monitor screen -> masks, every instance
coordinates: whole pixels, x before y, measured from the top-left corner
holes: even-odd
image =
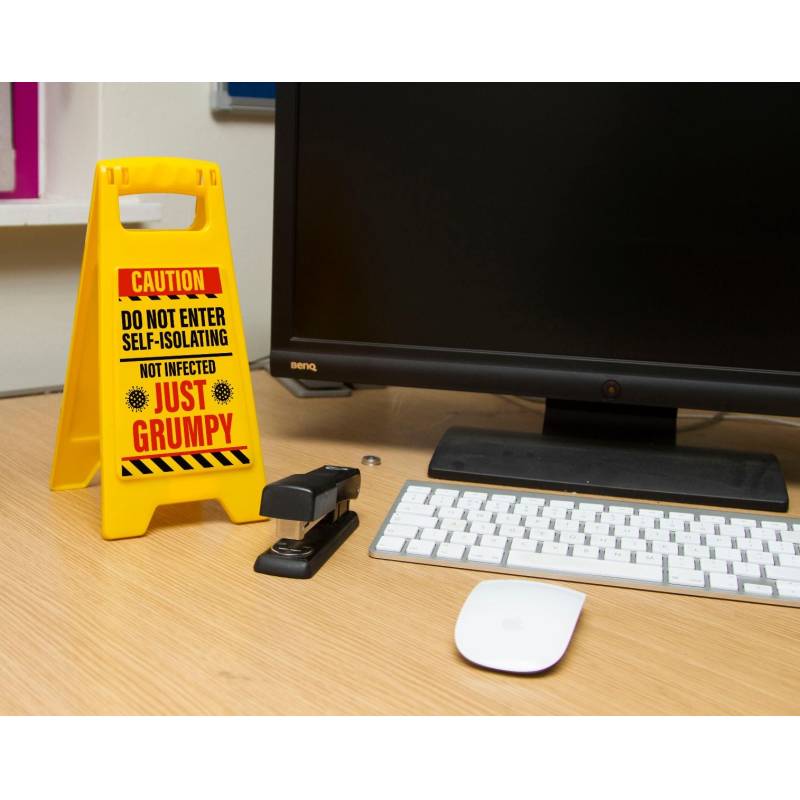
[[[600,360],[800,373],[800,328],[795,317],[800,279],[800,88],[792,85],[547,85],[304,85],[298,90],[296,113],[292,336],[294,341],[320,341]]]

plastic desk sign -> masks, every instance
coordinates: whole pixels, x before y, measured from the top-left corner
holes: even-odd
[[[265,481],[247,357],[228,237],[220,172],[215,163],[174,158],[131,158],[97,163],[75,318],[51,480],[54,490],[82,488],[101,470],[102,536],[110,540],[145,534],[156,506],[216,498],[234,523],[260,520],[259,503]],[[119,196],[154,192],[195,195],[197,216],[186,230],[128,230],[120,224]]]

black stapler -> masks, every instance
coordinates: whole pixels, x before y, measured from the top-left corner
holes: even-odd
[[[349,503],[358,497],[361,481],[360,470],[353,468],[328,465],[304,474],[295,474],[269,484],[263,489],[260,509],[261,515],[277,519],[279,539],[256,559],[254,570],[261,573],[292,578],[311,578],[357,527],[359,522],[357,514],[349,509]]]

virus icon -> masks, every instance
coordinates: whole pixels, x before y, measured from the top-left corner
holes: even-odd
[[[127,391],[125,399],[126,404],[130,410],[137,412],[142,412],[149,402],[149,397],[147,393],[142,387],[134,386]]]
[[[233,387],[225,380],[217,380],[212,387],[212,395],[215,401],[220,404],[225,404],[229,403],[233,396]]]

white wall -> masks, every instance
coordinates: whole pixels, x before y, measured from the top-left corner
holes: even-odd
[[[93,163],[100,158],[155,155],[191,157],[216,161],[222,166],[229,230],[250,360],[267,355],[269,347],[269,303],[271,279],[274,126],[271,118],[257,117],[214,118],[209,111],[210,83],[161,84],[49,84],[45,87],[47,152],[46,191],[49,196],[90,197]],[[85,227],[52,227],[0,228],[0,393],[17,393],[63,384]],[[167,202],[165,220],[177,219],[176,207]]]

